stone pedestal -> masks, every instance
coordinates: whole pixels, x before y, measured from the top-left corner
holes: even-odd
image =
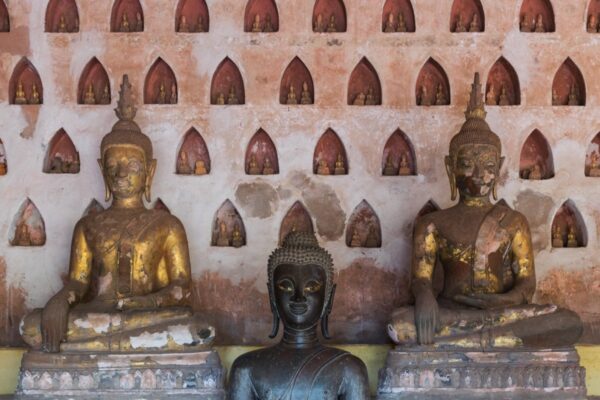
[[[224,383],[225,373],[218,355],[214,350],[183,353],[107,354],[56,353],[52,354],[30,351],[23,356],[16,399],[99,399],[121,400],[156,399],[188,399],[221,400],[225,398]]]
[[[579,356],[573,348],[557,350],[473,352],[465,351],[432,351],[428,349],[397,349],[389,351],[385,367],[379,373],[378,400],[400,399],[484,399],[488,400],[503,399],[517,399],[521,400],[534,399],[558,399],[581,400],[586,399],[585,369],[579,366]]]

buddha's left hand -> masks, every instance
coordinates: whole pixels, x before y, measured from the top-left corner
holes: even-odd
[[[123,311],[135,309],[152,309],[157,307],[156,302],[152,294],[147,296],[135,296],[122,299],[118,301],[117,306],[118,309]]]
[[[513,306],[521,304],[523,298],[521,294],[516,292],[510,292],[502,294],[485,294],[455,295],[454,300],[463,304],[481,309],[493,309]]]

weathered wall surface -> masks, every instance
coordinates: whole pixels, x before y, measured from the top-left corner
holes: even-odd
[[[347,342],[386,342],[384,323],[392,307],[409,302],[408,281],[412,220],[430,198],[442,207],[451,205],[443,161],[450,139],[460,127],[473,73],[479,70],[485,83],[491,66],[502,55],[512,64],[519,78],[522,99],[519,106],[488,108],[488,123],[502,138],[505,160],[500,195],[529,218],[534,237],[540,301],[554,301],[580,312],[586,323],[586,342],[600,342],[599,260],[600,180],[583,176],[587,147],[600,128],[600,82],[597,78],[600,35],[585,33],[588,0],[553,1],[557,32],[542,34],[522,34],[517,23],[521,0],[482,0],[485,17],[485,33],[450,34],[448,26],[452,0],[413,0],[416,17],[416,33],[390,34],[381,33],[382,0],[345,0],[348,17],[347,33],[315,34],[311,28],[313,1],[278,0],[280,32],[269,34],[243,33],[245,0],[207,0],[210,16],[210,33],[180,35],[174,32],[176,0],[143,0],[145,32],[124,34],[109,32],[112,1],[79,1],[80,33],[52,34],[43,32],[47,0],[6,0],[11,18],[11,33],[0,33],[0,137],[6,149],[9,173],[0,178],[0,255],[4,260],[0,276],[0,309],[0,344],[17,345],[17,317],[27,308],[41,307],[62,285],[61,276],[66,274],[72,229],[91,199],[103,199],[103,186],[96,160],[101,139],[115,121],[113,110],[121,74],[128,73],[139,100],[143,98],[143,85],[147,71],[159,56],[169,64],[177,79],[180,101],[175,105],[139,105],[137,122],[152,139],[158,164],[153,191],[184,223],[189,239],[198,308],[217,326],[221,343],[264,343],[271,326],[266,290],[266,260],[277,244],[281,220],[295,201],[300,200],[311,214],[320,242],[334,255],[338,286],[331,330],[335,340]],[[532,181],[519,179],[519,158],[523,143],[534,129],[539,129],[551,145],[556,175],[550,180]],[[353,210],[365,198],[381,219],[383,248],[359,249],[346,247],[344,228]],[[210,106],[210,89],[213,72],[227,55],[238,65],[245,83],[246,105],[233,107]],[[588,239],[587,248],[552,249],[550,228],[555,212],[569,198],[583,216]],[[279,104],[280,82],[284,69],[298,55],[312,73],[315,89],[315,105],[292,107]],[[451,93],[450,106],[416,107],[415,90],[419,69],[432,56],[447,72]],[[27,196],[37,205],[45,221],[47,240],[43,247],[11,247],[8,240],[14,216]],[[24,55],[33,63],[43,81],[44,105],[36,107],[9,105],[9,80],[13,70]],[[227,198],[234,202],[244,222],[248,245],[238,249],[210,247],[213,215]],[[418,176],[381,177],[381,153],[388,138],[399,127],[414,145]],[[331,126],[344,143],[350,170],[346,176],[314,176],[312,155],[319,137]],[[576,63],[585,80],[587,96],[584,107],[553,107],[551,91],[554,74],[568,56]],[[193,126],[202,134],[211,155],[211,173],[205,177],[175,175],[177,151],[186,131]],[[349,76],[361,58],[366,56],[377,72],[382,85],[382,106],[346,106]],[[251,176],[244,173],[245,146],[261,126],[271,137],[279,153],[279,175]],[[77,86],[83,68],[95,56],[108,72],[114,105],[77,105]],[[47,146],[58,129],[65,128],[80,153],[81,169],[79,174],[43,174],[42,169]]]

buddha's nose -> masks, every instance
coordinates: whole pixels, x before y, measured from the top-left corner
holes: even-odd
[[[117,175],[120,179],[121,178],[127,177],[127,172],[125,167],[119,165],[117,171]]]
[[[305,296],[304,295],[304,291],[301,289],[303,288],[297,288],[294,293],[294,295],[292,299],[292,301],[297,302],[305,302],[306,300]]]

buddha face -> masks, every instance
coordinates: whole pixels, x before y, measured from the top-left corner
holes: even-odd
[[[275,301],[278,313],[283,322],[284,326],[297,330],[305,330],[313,327],[319,322],[324,306],[325,298],[326,275],[323,267],[316,265],[305,265],[301,266],[289,264],[284,264],[279,266],[275,269],[273,278]]]
[[[100,160],[102,169],[106,184],[115,198],[121,199],[141,196],[144,192],[147,180],[152,178],[152,167],[148,168],[146,164],[143,151],[135,147],[121,146],[116,146],[108,149],[105,153],[103,160]]]
[[[455,182],[458,191],[462,197],[488,197],[493,189],[499,173],[504,158],[500,156],[499,152],[494,146],[478,144],[461,146],[456,156],[455,160],[447,159],[447,168],[450,179]]]

